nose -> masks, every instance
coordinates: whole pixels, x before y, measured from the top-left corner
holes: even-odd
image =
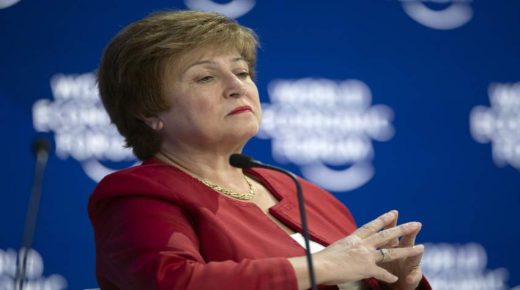
[[[225,81],[225,89],[224,93],[225,97],[229,97],[234,98],[241,97],[245,95],[246,90],[244,82],[238,76],[233,73],[230,73],[226,76]]]

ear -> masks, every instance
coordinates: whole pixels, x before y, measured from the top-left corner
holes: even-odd
[[[141,117],[141,120],[151,128],[156,131],[158,131],[164,128],[164,123],[159,117],[155,116],[151,116],[147,117]]]

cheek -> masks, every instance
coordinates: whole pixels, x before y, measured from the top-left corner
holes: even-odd
[[[213,101],[214,97],[215,96],[207,96],[209,97],[205,97],[199,98],[195,101],[190,104],[194,111],[197,111],[201,113],[216,111],[218,107],[219,104],[217,102]]]
[[[258,106],[258,111],[257,118],[258,116],[258,121],[261,122],[262,116],[263,114],[262,109],[260,103]]]
[[[261,119],[262,114],[262,110],[260,102],[259,93],[257,87],[254,85],[253,85],[250,92],[251,100],[252,101],[254,106],[255,106],[255,111],[258,118],[259,119]]]
[[[190,119],[196,119],[200,116],[207,115],[215,109],[215,104],[210,102],[211,98],[205,95],[187,95],[182,101],[178,103],[176,110],[178,114],[183,115]]]

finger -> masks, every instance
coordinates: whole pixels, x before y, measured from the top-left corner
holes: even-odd
[[[406,283],[410,284],[414,285],[412,284],[418,285],[420,281],[422,278],[422,270],[420,264],[415,264],[410,272],[406,277]],[[419,257],[420,257],[423,255],[421,254]]]
[[[418,265],[419,269],[414,269],[410,274],[406,276],[406,283],[411,284],[418,284],[422,278],[422,270],[420,270],[420,265],[419,267]]]
[[[398,217],[398,213],[399,214],[397,210],[394,210],[395,216],[395,217],[391,223],[387,225],[383,228],[384,230],[392,228],[397,226]],[[398,246],[399,244],[399,239],[397,238],[395,239],[393,239],[384,245],[383,245],[380,247],[387,248],[393,248]]]
[[[400,242],[400,246],[405,247],[410,247],[414,245],[418,234],[422,227],[422,225],[420,225],[417,230],[407,235],[403,236],[403,237]]]
[[[386,229],[391,228],[397,226],[398,214],[399,214],[397,210],[393,210],[391,211],[394,215],[392,222],[384,227],[384,229]]]
[[[411,222],[404,224],[385,230],[379,232],[369,237],[365,240],[368,245],[372,245],[375,249],[387,243],[391,240],[411,233],[416,230],[420,227],[420,223],[416,222]]]
[[[389,224],[395,219],[394,214],[395,216],[395,211],[389,211],[368,223],[357,229],[353,234],[357,236],[362,239],[364,239],[370,236],[379,231],[384,227]]]
[[[371,276],[377,279],[378,280],[388,283],[395,283],[398,279],[399,278],[388,271],[380,267],[375,267],[375,268],[371,274]]]
[[[400,259],[412,257],[421,255],[424,251],[424,245],[416,245],[418,246],[411,247],[401,248],[381,249],[375,252],[376,258],[376,263],[382,263],[389,262]],[[418,265],[417,263],[412,265]]]

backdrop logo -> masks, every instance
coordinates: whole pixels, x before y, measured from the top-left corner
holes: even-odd
[[[0,9],[4,9],[14,5],[22,0],[0,0]]]
[[[35,129],[40,132],[55,132],[56,154],[59,158],[64,159],[71,157],[80,162],[87,175],[94,180],[98,181],[113,170],[102,164],[102,160],[115,162],[135,160],[131,150],[123,147],[124,141],[110,121],[100,100],[95,76],[92,72],[80,75],[67,75],[59,74],[52,77],[51,84],[54,101],[46,99],[38,100],[33,106],[33,124]]]
[[[289,162],[299,165],[302,174],[308,179],[330,190],[339,191],[351,190],[360,187],[371,179],[374,173],[372,163],[373,153],[372,140],[385,141],[390,139],[394,132],[391,122],[394,114],[389,107],[381,105],[371,105],[371,92],[367,85],[358,80],[333,81],[326,79],[309,79],[294,80],[275,80],[270,83],[268,89],[271,104],[263,104],[264,115],[260,132],[258,138],[272,138],[272,148],[273,156],[280,164]]]
[[[63,276],[57,274],[53,274],[47,277],[43,277],[44,265],[42,257],[36,250],[30,249],[27,255],[27,280],[24,284],[23,289],[34,289],[57,290],[67,289],[67,282]],[[21,252],[16,252],[14,249],[0,250],[0,289],[5,290],[15,290],[16,270],[17,265],[22,257]]]
[[[454,244],[427,244],[425,253],[421,263],[423,272],[428,279],[433,289],[438,290],[505,290],[510,289],[507,285],[509,272],[506,268],[487,269],[487,254],[485,249],[481,244],[474,243],[460,245]],[[510,290],[519,289],[517,287]]]
[[[425,26],[433,29],[446,30],[454,29],[462,26],[470,21],[473,16],[473,11],[471,5],[472,0],[400,0],[404,10],[407,15],[417,22]]]
[[[244,15],[250,11],[255,5],[255,0],[232,0],[225,4],[217,3],[211,0],[185,0],[185,3],[188,8],[195,10],[210,11],[219,13],[227,16],[231,18],[237,18]]]
[[[520,170],[520,82],[511,84],[505,83],[496,83],[490,85],[488,91],[491,107],[478,106],[474,107],[470,114],[470,127],[473,138],[480,143],[492,143],[492,155],[495,162],[498,166],[504,166],[508,164]]]

